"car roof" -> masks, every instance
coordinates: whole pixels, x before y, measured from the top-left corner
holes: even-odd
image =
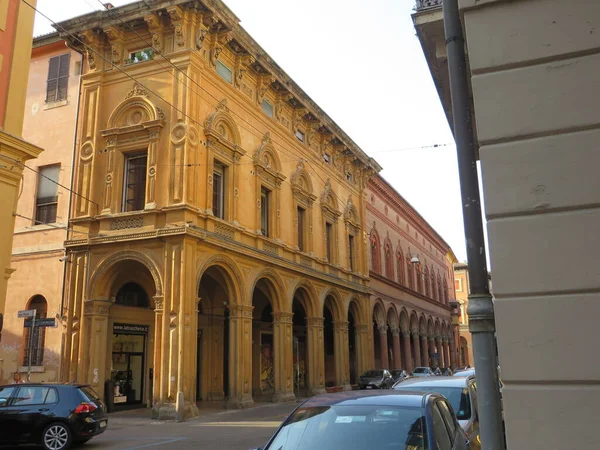
[[[350,391],[319,395],[311,398],[304,402],[301,407],[340,406],[388,406],[411,407],[423,407],[425,402],[426,398],[432,395],[431,393],[385,390],[380,391]]]
[[[85,387],[89,387],[89,385],[83,384],[71,383],[49,382],[50,383],[42,382],[25,382],[27,383],[10,384],[4,385],[0,385],[0,388],[17,387],[30,387],[34,386],[55,387],[62,387],[67,386],[78,388]]]
[[[469,381],[473,379],[472,377],[450,376],[437,376],[433,377],[409,378],[396,386],[403,389],[406,387],[414,385],[416,390],[418,390],[418,385],[422,387],[465,387]]]

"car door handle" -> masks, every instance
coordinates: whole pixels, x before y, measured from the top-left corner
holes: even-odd
[[[50,408],[41,408],[37,411],[44,412],[45,412],[50,410]]]

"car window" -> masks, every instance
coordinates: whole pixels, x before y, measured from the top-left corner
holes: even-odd
[[[454,439],[456,434],[456,424],[453,413],[451,412],[451,408],[449,404],[444,400],[438,401],[438,406],[448,428],[449,433],[450,437],[452,443],[454,443]]]
[[[13,406],[41,405],[45,403],[48,393],[51,388],[44,386],[26,386],[24,387],[20,387],[13,401]]]
[[[49,388],[44,403],[49,404],[58,403],[58,394],[55,388]]]
[[[433,439],[434,441],[434,450],[452,450],[452,444],[445,424],[439,409],[435,403],[432,408]]]
[[[9,400],[11,396],[14,392],[16,388],[14,387],[0,387],[0,407],[7,406]]]
[[[477,411],[478,406],[477,405],[477,389],[476,382],[471,382],[473,383],[470,383],[472,399],[472,402],[475,409]]]

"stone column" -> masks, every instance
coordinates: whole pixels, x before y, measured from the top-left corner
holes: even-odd
[[[404,344],[404,353],[406,365],[407,366],[403,368],[410,374],[414,368],[412,362],[412,352],[410,338],[411,333],[407,330],[403,330],[402,332]]]
[[[84,366],[84,382],[91,385],[96,392],[100,395],[100,398],[104,398],[104,385],[107,375],[107,369],[106,365],[108,348],[108,328],[109,310],[112,303],[110,300],[90,300],[85,302],[86,329],[84,343],[83,347],[88,354],[87,363],[87,367]]]
[[[439,356],[440,366],[443,367],[448,367],[449,365],[445,357],[442,343],[442,339],[440,335],[437,335],[435,339],[436,346],[436,350]]]
[[[428,361],[430,366],[433,366],[434,360],[434,354],[436,353],[435,348],[435,339],[433,335],[429,335],[428,337],[429,349],[429,357]]]
[[[252,396],[252,317],[253,306],[249,305],[232,305],[230,309],[229,346],[229,375],[230,395],[227,404],[227,408],[246,408],[255,405]]]
[[[422,366],[421,356],[420,339],[420,335],[418,331],[414,329],[411,333],[414,343],[414,350],[415,366],[417,367]]]
[[[389,369],[388,347],[387,336],[387,325],[379,325],[378,328],[380,339],[381,369]]]
[[[349,349],[348,322],[346,321],[333,321],[334,337],[334,355],[336,378],[336,384],[343,387],[346,390],[351,390],[350,382]]]
[[[273,402],[283,402],[295,400],[293,381],[293,337],[292,320],[293,314],[288,312],[277,312],[273,314],[274,340],[274,379],[275,387],[273,397]]]
[[[442,344],[442,350],[444,357],[445,361],[450,365],[452,364],[449,355],[449,350],[447,337],[443,336],[442,339],[443,343]]]
[[[359,376],[371,367],[372,361],[370,350],[369,337],[369,325],[355,325],[355,330],[356,334],[355,338],[357,366],[357,377]]]
[[[397,326],[392,328],[393,344],[393,349],[394,369],[401,369],[402,367],[401,349],[400,338],[400,330]]]
[[[323,317],[307,317],[306,321],[307,325],[308,377],[308,386],[310,395],[316,395],[325,393],[325,384],[324,369],[325,365],[324,346],[324,332]]]
[[[154,323],[154,336],[153,385],[152,400],[153,406],[166,400],[166,381],[163,376],[163,369],[162,365],[163,361],[163,353],[164,321],[163,317],[164,297],[160,296],[155,296],[154,299],[155,310]]]
[[[454,339],[451,337],[448,342],[449,350],[449,359],[451,362],[452,367],[456,367],[457,365],[457,350],[456,348]]]
[[[421,360],[423,366],[429,366],[428,345],[427,339],[427,335],[425,333],[421,334],[421,353],[422,351]]]

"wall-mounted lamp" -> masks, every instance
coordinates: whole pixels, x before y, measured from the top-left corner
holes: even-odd
[[[416,264],[420,263],[420,261],[418,257],[419,256],[413,256],[410,260],[410,261],[412,264]]]

